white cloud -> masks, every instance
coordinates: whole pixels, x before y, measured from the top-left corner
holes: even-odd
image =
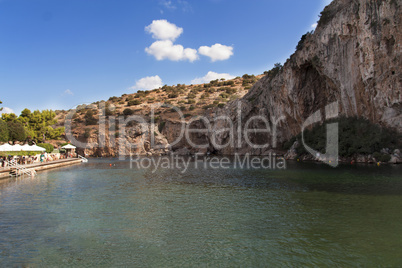
[[[210,71],[203,77],[194,79],[190,82],[193,84],[209,83],[210,81],[223,78],[227,80],[235,78],[235,76],[233,76],[227,73],[218,73]]]
[[[311,28],[315,29],[318,25],[318,23],[315,23],[311,25]]]
[[[176,9],[176,6],[171,2],[173,1],[164,0],[163,2],[163,0],[159,2],[160,4],[161,5],[167,9],[174,10]]]
[[[183,0],[171,1],[173,0],[160,0],[159,3],[164,9],[171,11],[181,10],[183,12],[187,12],[192,11],[192,7],[191,6],[187,1]],[[164,13],[162,9],[161,11],[162,15]]]
[[[151,34],[154,39],[163,40],[171,40],[173,41],[179,37],[183,32],[183,28],[178,27],[174,24],[171,23],[166,20],[153,20],[153,22],[149,25],[145,27],[145,31],[146,31]]]
[[[192,7],[187,1],[183,0],[178,0],[177,2],[183,12],[191,12],[193,11]]]
[[[150,47],[144,49],[147,53],[154,56],[157,60],[161,60],[168,59],[173,61],[188,60],[192,62],[198,59],[197,50],[189,48],[185,48],[181,45],[174,45],[171,40],[162,40],[154,42]]]
[[[159,88],[163,86],[162,80],[157,74],[156,76],[152,76],[141,78],[140,80],[136,81],[136,85],[132,87],[132,89],[136,89],[149,90]]]
[[[69,95],[72,96],[75,94],[69,89],[68,89],[63,92],[63,96]]]
[[[185,48],[179,44],[174,44],[174,41],[183,33],[183,29],[165,20],[153,20],[151,24],[145,27],[145,31],[151,34],[153,38],[157,40],[144,50],[149,54],[152,55],[158,60],[168,59],[174,61],[188,60],[188,61],[192,62],[200,58],[199,57],[198,53],[211,58],[212,62],[230,59],[229,58],[233,55],[233,47],[224,45],[218,43],[210,47],[206,46],[201,46],[198,50],[190,48]],[[171,8],[174,6],[171,1],[163,1],[162,4],[167,7]],[[187,5],[187,2],[179,0],[178,4]]]
[[[218,43],[210,47],[206,46],[201,46],[198,51],[200,54],[211,58],[212,62],[218,61],[221,60],[226,60],[230,58],[233,54],[233,47],[224,45]]]
[[[8,114],[13,113],[15,113],[14,110],[8,107],[3,107],[3,109],[4,110],[0,111],[0,113]]]

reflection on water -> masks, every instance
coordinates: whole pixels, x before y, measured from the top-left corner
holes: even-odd
[[[250,266],[299,266],[303,265],[334,266],[402,266],[402,179],[400,166],[346,166],[335,169],[320,164],[304,163],[289,164],[287,171],[251,170],[197,170],[191,167],[185,175],[176,170],[159,169],[155,174],[148,170],[129,169],[129,163],[104,159],[93,160],[89,163],[41,173],[35,178],[14,179],[0,185],[0,266],[61,266],[65,265],[86,266]]]

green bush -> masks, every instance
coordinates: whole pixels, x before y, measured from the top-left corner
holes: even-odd
[[[208,93],[203,93],[200,98],[203,99],[211,97],[210,96],[210,94]]]
[[[96,125],[97,123],[97,121],[95,117],[94,119],[94,114],[93,110],[87,110],[87,111],[84,117],[85,121],[85,125]]]
[[[236,83],[232,80],[230,81],[225,82],[225,85],[232,86],[236,85],[234,84]]]
[[[216,85],[220,82],[219,81],[218,79],[214,80],[211,80],[210,83],[212,85]]]
[[[386,163],[390,161],[391,160],[391,156],[389,154],[385,154],[381,156],[380,161]]]
[[[86,111],[85,118],[93,117],[95,113],[94,112],[94,111],[90,109]]]
[[[141,100],[137,99],[133,99],[135,100],[130,100],[127,105],[129,106],[133,106],[140,105],[142,103]]]
[[[8,123],[7,121],[8,136],[9,140],[14,141],[25,141],[27,137],[26,131],[23,125],[20,121],[9,121]]]
[[[338,122],[339,132],[339,155],[342,157],[350,157],[356,154],[364,154],[366,155],[381,151],[381,149],[386,148],[394,149],[401,148],[402,135],[393,130],[386,128],[380,126],[372,123],[366,119],[355,117],[341,117],[336,120],[327,121],[323,124],[314,125],[311,129],[305,131],[304,135],[306,144],[318,151],[324,152],[326,148],[326,124],[331,123]],[[301,141],[301,133],[297,136],[292,138],[287,145],[293,144],[292,141],[297,140]],[[302,154],[306,152],[304,146],[300,146],[297,151]],[[376,154],[377,158],[382,159],[381,155]],[[386,160],[387,156],[384,156],[384,160]]]
[[[382,154],[378,152],[374,152],[373,155],[374,158],[378,161],[379,161],[382,155]]]
[[[34,156],[38,154],[39,154],[39,152],[25,151],[20,151],[16,152],[0,152],[0,156],[2,157],[6,157],[10,155],[13,156]]]
[[[387,163],[388,162],[391,160],[391,156],[388,154],[383,154],[378,152],[374,152],[376,153],[373,153],[373,157],[374,157],[376,161],[383,162]]]
[[[0,142],[7,142],[9,139],[9,134],[7,124],[4,120],[0,119]]]
[[[225,93],[221,93],[220,96],[221,98],[225,99],[229,98],[229,94]]]
[[[52,153],[54,149],[54,146],[50,144],[46,143],[38,143],[37,146],[44,148],[45,148],[47,153]]]
[[[84,117],[85,121],[85,125],[96,125],[97,123],[97,121],[95,117],[94,119],[94,114],[93,110],[88,110],[85,115]]]
[[[132,109],[128,108],[126,108],[125,110],[124,108],[123,114],[127,116],[134,114],[134,111]]]
[[[250,75],[246,74],[242,76],[243,80],[242,82],[242,86],[248,86],[250,84],[254,84],[257,80],[257,79],[254,75]]]
[[[56,140],[60,139],[60,138],[65,132],[65,127],[59,127],[55,128],[48,126],[46,129],[47,134],[46,135],[47,138],[50,139]]]
[[[114,115],[114,112],[108,107],[106,107],[105,110],[105,116],[108,117]]]
[[[85,125],[96,125],[98,122],[96,118],[87,118],[85,121]]]
[[[176,93],[172,93],[168,95],[168,98],[177,98],[179,95]]]
[[[190,92],[187,96],[188,99],[192,99],[196,98],[196,94]]]
[[[120,98],[115,96],[112,97],[111,98],[110,96],[109,101],[114,102],[118,101]]]
[[[235,93],[238,91],[234,88],[226,88],[225,92],[230,95]]]

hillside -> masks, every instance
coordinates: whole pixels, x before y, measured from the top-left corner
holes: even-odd
[[[117,116],[142,115],[146,122],[129,124],[123,134],[112,126],[107,126],[111,130],[100,134],[95,124],[98,117],[88,110],[99,107],[103,102],[77,108],[77,112],[72,121],[72,133],[75,138],[86,143],[85,153],[94,156],[109,156],[126,155],[130,152],[151,155],[160,155],[172,151],[183,154],[212,153],[227,155],[240,154],[265,155],[278,150],[280,146],[300,133],[304,122],[317,111],[324,115],[321,122],[334,116],[365,118],[372,123],[402,133],[401,54],[401,4],[394,0],[335,0],[324,9],[315,31],[302,36],[296,51],[283,66],[279,65],[262,75],[255,77],[245,76],[229,81],[216,81],[203,85],[187,85],[167,86],[159,89],[111,98],[105,102],[106,108],[105,113],[106,117]],[[177,115],[168,104],[178,107],[182,110],[187,122],[191,120],[191,128],[207,131],[189,134],[190,141],[180,136],[182,126]],[[268,125],[275,126],[275,130],[264,134],[253,131],[247,141],[242,133],[228,130],[261,129]],[[67,111],[58,111],[59,126],[63,124]],[[153,104],[159,104],[155,111],[155,121],[151,120],[150,110]],[[262,149],[249,144],[271,144]],[[267,119],[258,121],[247,122],[256,116]],[[152,142],[152,136],[156,137],[156,144]],[[198,115],[204,117],[197,120]]]
[[[225,107],[227,103],[243,97],[253,85],[265,75],[257,75],[257,76],[245,74],[245,75],[229,80],[222,79],[218,80],[214,80],[209,83],[193,85],[187,85],[181,84],[170,86],[166,85],[157,89],[146,91],[139,90],[137,93],[125,94],[119,97],[114,96],[105,101],[101,101],[86,105],[80,105],[74,110],[67,111],[63,110],[56,111],[57,126],[64,126],[66,123],[66,118],[69,113],[73,115],[72,117],[71,132],[76,139],[85,143],[90,143],[95,142],[98,146],[99,132],[99,112],[104,106],[104,114],[107,119],[114,117],[116,118],[116,125],[120,124],[117,119],[132,116],[140,116],[148,122],[151,122],[151,109],[154,112],[155,130],[161,136],[163,135],[159,131],[163,132],[164,126],[180,122],[181,116],[174,108],[180,110],[184,119],[188,121],[214,108],[221,109]],[[107,120],[107,145],[103,148],[95,148],[91,146],[80,153],[95,156],[117,156],[119,147],[115,144],[109,143],[110,139],[116,138],[119,145],[119,137],[120,132],[118,127],[114,130],[109,130],[109,120]],[[137,153],[144,154],[151,154],[155,153],[142,147]],[[127,139],[130,139],[130,132],[129,128],[135,126],[129,125],[126,135]],[[66,142],[53,140],[49,142],[56,145]],[[163,139],[163,143],[168,147],[169,142]],[[166,152],[164,151],[157,154]]]

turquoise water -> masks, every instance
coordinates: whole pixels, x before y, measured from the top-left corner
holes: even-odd
[[[402,265],[402,166],[345,166],[335,169],[320,164],[308,163],[289,163],[286,171],[223,169],[217,170],[202,170],[191,168],[184,174],[176,170],[159,169],[155,174],[148,170],[129,169],[129,163],[108,159],[91,159],[89,163],[39,173],[37,177],[13,179],[0,185],[0,266],[28,266],[32,267],[55,266],[105,267],[116,266],[159,267],[221,266],[225,267],[300,266],[330,266],[397,267]]]

